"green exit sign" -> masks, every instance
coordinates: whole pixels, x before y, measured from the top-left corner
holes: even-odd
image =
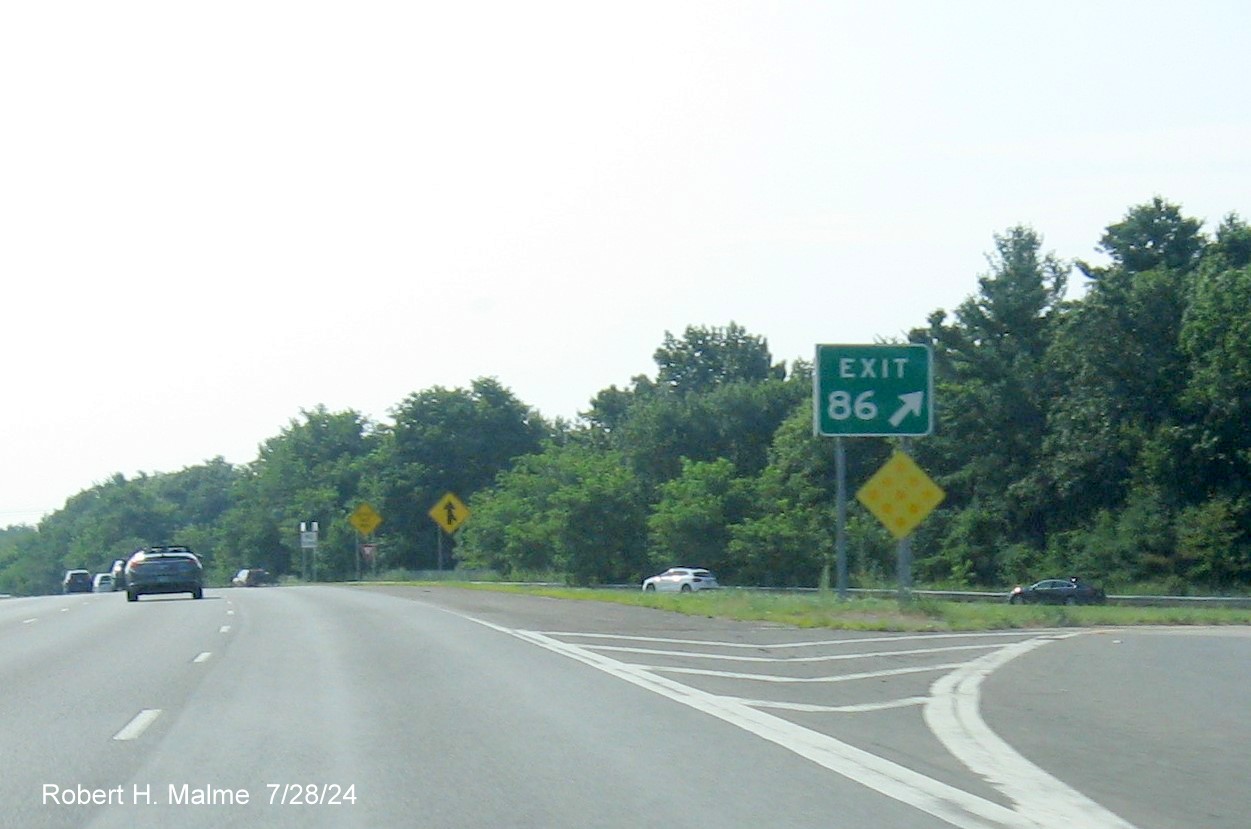
[[[932,352],[927,345],[817,345],[814,369],[814,433],[819,436],[922,436],[932,434],[933,428]]]

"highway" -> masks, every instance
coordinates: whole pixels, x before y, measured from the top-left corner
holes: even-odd
[[[735,623],[638,608],[447,588],[312,586],[207,591],[204,600],[153,596],[129,605],[122,593],[16,598],[0,602],[0,798],[5,825],[32,827],[720,827],[1180,829],[1245,829],[1251,809],[1251,631],[1240,628],[1017,631],[986,634],[901,634],[803,630],[758,623]]]

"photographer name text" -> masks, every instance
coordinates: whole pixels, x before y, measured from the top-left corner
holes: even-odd
[[[267,805],[302,806],[319,806],[354,805],[356,801],[355,784],[266,783],[257,797],[249,788],[231,788],[208,785],[168,784],[165,799],[161,801],[159,787],[155,788],[150,784],[134,784],[128,788],[121,785],[105,788],[91,788],[81,785],[68,786],[46,783],[42,787],[42,804],[47,805],[80,806],[128,805],[220,806],[237,806],[259,803]]]

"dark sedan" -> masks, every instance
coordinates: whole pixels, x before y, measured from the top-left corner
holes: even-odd
[[[1031,603],[1068,605],[1085,604],[1102,604],[1107,600],[1103,590],[1075,579],[1049,579],[1037,582],[1027,587],[1018,586],[1009,594],[1008,601],[1013,604]]]
[[[125,568],[127,600],[135,603],[142,594],[189,593],[196,599],[203,598],[203,568],[198,558],[187,547],[161,546],[141,550],[130,557]]]

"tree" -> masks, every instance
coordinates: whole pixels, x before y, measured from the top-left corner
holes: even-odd
[[[515,467],[500,474],[495,486],[478,494],[470,504],[474,517],[462,531],[459,553],[463,564],[472,567],[490,567],[507,573],[557,570],[575,583],[640,580],[645,569],[646,506],[638,483],[619,454],[574,444],[564,446],[548,445],[544,452],[520,458]]]
[[[249,465],[247,491],[254,500],[240,505],[246,514],[231,521],[233,539],[238,543],[249,537],[264,547],[231,550],[231,559],[249,558],[262,550],[280,574],[286,570],[278,565],[304,560],[297,533],[299,522],[317,521],[322,525],[323,541],[318,548],[317,574],[319,578],[343,578],[355,574],[354,567],[343,563],[354,550],[349,532],[334,536],[331,531],[336,521],[344,523],[361,484],[367,459],[376,451],[381,436],[376,426],[356,411],[329,412],[323,405],[310,410],[301,410],[301,419],[292,419],[279,435],[262,443],[257,460]],[[270,545],[276,534],[281,547],[275,551]],[[264,526],[266,519],[274,525],[271,529]]]
[[[1199,447],[1205,478],[1211,486],[1236,485],[1251,494],[1251,443],[1246,426],[1251,420],[1251,301],[1251,264],[1237,269],[1203,268],[1196,281],[1180,332],[1181,347],[1188,360],[1184,400],[1199,428],[1194,443]]]
[[[743,327],[732,322],[724,328],[688,326],[680,340],[666,331],[663,344],[653,355],[659,370],[656,383],[660,389],[679,394],[708,391],[719,385],[738,382],[755,382],[770,378],[781,379],[784,375],[783,367],[773,365],[766,339],[748,334]]]
[[[1077,527],[1103,510],[1120,510],[1137,474],[1145,485],[1172,491],[1169,481],[1155,480],[1139,465],[1145,449],[1159,442],[1185,418],[1179,401],[1189,375],[1187,358],[1181,347],[1181,330],[1193,279],[1192,269],[1203,251],[1198,221],[1182,217],[1178,208],[1157,198],[1152,204],[1132,208],[1124,221],[1109,228],[1102,245],[1113,256],[1113,266],[1095,272],[1087,296],[1067,313],[1048,354],[1048,369],[1064,389],[1051,409],[1038,480],[1049,501],[1055,522],[1066,528]]]
[[[913,331],[912,339],[932,344],[935,356],[938,423],[935,436],[917,448],[924,464],[937,471],[951,503],[964,507],[976,501],[1006,521],[1005,528],[1014,536],[1025,534],[1041,545],[1046,532],[1034,499],[1013,496],[1034,470],[1056,388],[1043,362],[1056,331],[1070,267],[1052,254],[1042,254],[1042,237],[1030,228],[1017,226],[995,236],[995,251],[988,257],[991,273],[978,278],[979,293],[959,305],[950,324],[944,311],[931,314],[928,329]],[[987,578],[992,568],[984,564],[975,568],[980,578]]]
[[[1121,222],[1108,226],[1097,249],[1110,256],[1113,262],[1113,269],[1095,269],[1083,263],[1078,263],[1087,276],[1098,279],[1110,272],[1118,270],[1130,273],[1139,273],[1161,268],[1177,271],[1189,270],[1197,264],[1205,242],[1200,232],[1202,221],[1182,216],[1180,207],[1156,195],[1151,202],[1131,208]]]
[[[544,420],[492,377],[474,380],[469,389],[434,388],[411,394],[393,411],[394,426],[387,432],[376,476],[367,485],[380,499],[379,511],[385,521],[380,530],[385,546],[409,566],[434,568],[439,556],[437,529],[426,513],[447,491],[467,502],[477,492],[491,486],[500,473],[509,469],[517,458],[539,451],[551,431]]]
[[[753,493],[750,480],[736,477],[734,465],[725,458],[710,462],[683,462],[682,474],[661,486],[658,500],[647,520],[650,562],[653,570],[683,564],[709,567],[724,581],[732,582],[738,578],[742,563],[731,559],[728,553],[732,527],[742,521],[752,507]]]

